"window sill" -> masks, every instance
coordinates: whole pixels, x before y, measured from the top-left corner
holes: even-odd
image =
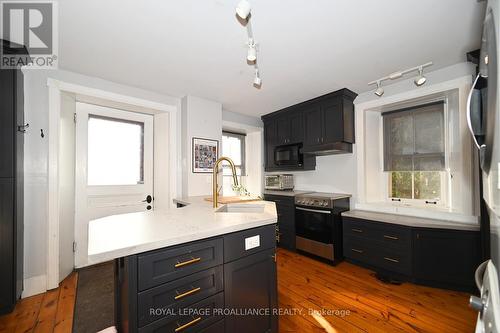
[[[455,211],[452,209],[444,207],[438,207],[418,206],[416,205],[412,206],[405,204],[399,203],[377,202],[372,203],[355,203],[355,209],[376,212],[417,217],[451,221],[478,224],[478,217],[476,216],[465,215]]]

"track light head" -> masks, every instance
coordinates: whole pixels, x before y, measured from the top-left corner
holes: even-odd
[[[414,84],[419,87],[426,83],[426,78],[423,74],[423,67],[421,67],[417,70],[419,71],[419,75],[415,78],[414,83]]]
[[[248,47],[247,60],[250,62],[255,62],[257,54],[256,45],[253,39],[251,38],[249,38],[248,43]]]
[[[251,7],[250,3],[246,0],[241,0],[238,4],[236,8],[236,12],[237,14],[241,19],[246,20],[251,11]]]
[[[253,84],[256,88],[260,88],[260,87],[262,83],[262,79],[260,78],[259,71],[257,68],[255,71],[255,77],[253,83]]]
[[[377,84],[377,88],[374,93],[375,93],[376,96],[380,97],[384,94],[384,90],[381,86],[380,80],[375,83]]]

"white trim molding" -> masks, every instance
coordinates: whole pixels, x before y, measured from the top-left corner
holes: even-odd
[[[36,276],[24,279],[24,286],[21,298],[26,298],[35,295],[43,293],[48,289],[46,289],[47,283],[47,279],[46,275],[38,275],[40,276]]]
[[[170,199],[177,197],[178,137],[178,128],[177,119],[178,105],[159,103],[144,99],[116,93],[81,85],[61,81],[48,77],[47,84],[49,93],[48,160],[48,208],[47,219],[48,223],[47,242],[47,272],[46,279],[44,279],[46,290],[57,288],[59,284],[59,194],[59,143],[61,104],[61,93],[65,92],[94,99],[127,105],[138,109],[145,113],[157,114],[168,113],[169,117],[169,153],[168,160],[170,177],[169,188]],[[43,279],[35,280],[38,285]]]

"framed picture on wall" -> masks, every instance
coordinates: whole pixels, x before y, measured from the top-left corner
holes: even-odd
[[[218,140],[205,139],[201,138],[197,138],[193,137],[192,148],[193,146],[192,156],[193,166],[192,173],[211,173],[218,157],[218,147],[219,143]]]

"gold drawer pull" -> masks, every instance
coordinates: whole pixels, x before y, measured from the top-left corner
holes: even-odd
[[[188,291],[181,294],[176,295],[174,298],[176,300],[183,298],[197,292],[201,290],[201,287],[198,287]]]
[[[363,232],[363,230],[354,228],[350,229],[354,232],[361,233]]]
[[[384,235],[383,237],[387,239],[396,240],[397,240],[400,238],[393,236]]]
[[[183,262],[179,262],[175,264],[175,268],[177,268],[192,264],[197,262],[201,261],[201,258],[199,257],[197,258],[193,258],[189,260]]]
[[[175,332],[179,332],[195,324],[200,321],[201,321],[202,318],[200,317],[197,318],[183,325],[176,328],[175,331]]]
[[[395,263],[399,263],[399,260],[387,257],[384,257],[385,260],[390,261]]]
[[[363,253],[363,251],[358,249],[351,248],[352,251],[355,252],[359,253]]]

